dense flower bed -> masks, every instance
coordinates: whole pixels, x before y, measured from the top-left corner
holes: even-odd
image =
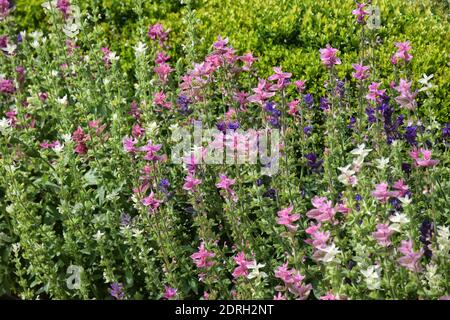
[[[311,93],[308,88],[319,85],[316,78],[300,78],[276,65],[270,77],[261,78],[256,67],[257,59],[252,52],[237,52],[227,38],[219,35],[206,56],[185,68],[170,57],[171,31],[159,23],[150,25],[134,45],[133,84],[119,66],[120,55],[98,40],[97,18],[68,0],[47,1],[42,6],[50,23],[49,32],[15,33],[8,0],[0,0],[1,35],[0,96],[1,165],[0,204],[0,292],[25,298],[206,299],[448,299],[450,235],[449,225],[450,177],[449,161],[450,125],[437,122],[434,118],[419,119],[420,107],[434,104],[433,79],[425,76],[413,82],[414,39],[397,39],[390,57],[391,74],[381,79],[371,38],[375,26],[366,4],[358,4],[348,15],[360,32],[359,57],[352,64],[352,79],[338,77],[344,57],[332,42],[317,48],[316,57],[328,75],[321,97]],[[137,24],[143,26],[142,6],[136,6]]]

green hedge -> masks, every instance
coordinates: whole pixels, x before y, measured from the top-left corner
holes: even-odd
[[[340,54],[344,63],[340,70],[340,76],[351,75],[351,63],[356,62],[360,28],[356,26],[351,11],[355,5],[353,0],[332,0],[328,1],[304,0],[193,0],[192,5],[197,21],[194,25],[194,30],[198,37],[196,44],[197,56],[205,54],[217,35],[228,36],[233,46],[241,52],[252,51],[260,58],[258,65],[265,74],[270,74],[272,66],[279,65],[294,73],[294,77],[308,79],[325,79],[325,70],[321,67],[317,50],[328,43],[341,50]],[[432,82],[439,87],[434,91],[438,104],[431,107],[433,112],[442,121],[450,121],[450,73],[449,64],[450,15],[448,1],[426,0],[422,1],[400,0],[379,0],[373,2],[381,8],[382,28],[376,31],[382,42],[376,52],[379,69],[384,77],[392,72],[392,66],[389,61],[394,51],[394,42],[408,40],[412,42],[414,59],[412,66],[414,75],[419,78],[423,73],[435,75]],[[126,70],[130,70],[134,57],[132,46],[143,30],[139,30],[133,10],[134,0],[84,0],[79,2],[83,7],[96,8],[102,16],[100,25],[105,43],[120,53],[122,66]],[[171,30],[172,53],[177,59],[183,56],[182,45],[187,34],[183,18],[187,12],[187,5],[176,0],[160,0],[158,1],[144,1],[145,5],[146,25],[159,21]],[[42,0],[17,0],[16,14],[23,18],[19,20],[21,30],[32,30],[36,28],[46,28],[41,6]],[[315,87],[308,87],[313,93],[321,94],[320,81],[311,81]]]

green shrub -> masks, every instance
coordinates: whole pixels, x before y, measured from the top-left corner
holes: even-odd
[[[198,21],[195,25],[195,31],[199,38],[195,46],[198,56],[204,55],[217,35],[227,36],[238,51],[252,51],[261,58],[257,66],[268,75],[271,71],[272,66],[281,65],[294,73],[294,77],[307,79],[325,79],[324,69],[319,66],[318,49],[329,43],[340,49],[345,67],[340,76],[350,75],[352,63],[356,62],[359,35],[355,23],[347,17],[355,5],[353,0],[316,1],[312,0],[219,0],[199,1],[191,0]],[[423,73],[434,74],[433,83],[438,86],[434,93],[439,104],[431,107],[430,113],[436,115],[442,121],[449,121],[450,117],[450,80],[449,63],[450,46],[447,41],[450,37],[450,29],[448,5],[446,1],[427,0],[419,2],[406,0],[395,0],[391,1],[373,1],[381,10],[382,26],[373,37],[379,36],[382,42],[378,49],[380,65],[377,66],[383,76],[391,73],[393,67],[388,61],[394,50],[394,41],[412,40],[414,60],[412,73],[419,78]],[[125,71],[131,69],[134,57],[132,49],[138,34],[146,30],[137,26],[136,15],[133,10],[133,0],[89,0],[80,2],[82,7],[94,12],[94,8],[101,16],[99,27],[105,43],[120,54],[122,67]],[[162,1],[164,0],[144,2],[145,26],[159,21],[172,30],[171,38],[174,44],[171,53],[177,59],[183,55],[182,44],[185,39],[186,29],[181,18],[187,14],[187,4],[176,0]],[[43,18],[43,10],[39,7],[43,0],[17,0],[17,12],[22,18],[18,23],[21,30],[45,29],[46,25]],[[318,81],[311,81],[315,86],[308,88],[314,94],[322,94]]]

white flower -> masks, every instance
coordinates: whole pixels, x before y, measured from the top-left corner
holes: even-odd
[[[143,230],[142,229],[134,228],[132,230],[133,236],[137,238],[142,236],[143,232]]]
[[[104,233],[99,230],[98,230],[96,234],[95,233],[94,238],[96,241],[100,241],[104,235],[106,233]]]
[[[52,77],[58,77],[58,73],[59,75],[58,71],[54,70],[53,69],[50,73]]]
[[[65,96],[61,98],[57,98],[57,102],[62,105],[65,106],[69,105],[68,104],[67,95],[65,95]]]
[[[32,48],[37,49],[39,46],[40,45],[38,40],[33,40],[30,44]]]
[[[354,159],[352,163],[354,167],[352,168],[357,172],[359,172],[364,162],[365,158],[365,156],[361,155]]]
[[[149,124],[147,127],[146,132],[150,135],[151,135],[158,132],[158,124],[154,121],[150,123]]]
[[[76,37],[77,34],[78,36],[80,29],[80,25],[76,23],[66,23],[63,28],[63,31],[66,36],[70,38],[72,38]]]
[[[51,149],[53,150],[57,153],[60,153],[64,148],[64,144],[60,144],[62,143],[58,144]]]
[[[46,10],[51,11],[49,10],[55,9],[57,4],[57,0],[52,0],[54,1],[47,1],[43,3],[42,4],[41,6]]]
[[[365,158],[372,150],[373,149],[365,149],[365,143],[363,143],[358,146],[358,147],[354,149],[350,152],[351,154],[361,156]]]
[[[15,54],[14,53],[17,47],[17,45],[9,43],[8,43],[6,47],[7,48],[2,48],[3,51],[9,55]]]
[[[345,185],[347,185],[356,186],[357,182],[357,179],[355,175],[354,177],[355,171],[351,169],[350,170],[351,165],[347,165],[346,167],[339,167],[338,169],[342,172],[341,175],[338,176],[338,180]]]
[[[381,267],[377,265],[372,265],[374,266],[370,266],[367,270],[361,270],[362,275],[365,277],[365,281],[368,289],[371,290],[376,290],[380,289],[381,283],[380,279]]]
[[[146,44],[142,42],[138,42],[136,46],[132,48],[135,50],[135,56],[138,57],[145,55],[147,49],[147,45]]]
[[[108,57],[111,62],[115,62],[119,60],[119,56],[117,56],[116,52],[110,52],[108,56]]]
[[[397,232],[400,232],[401,230],[401,226],[410,222],[410,220],[407,216],[406,214],[395,212],[395,214],[389,217],[389,219],[393,224],[390,225],[389,228]]]
[[[450,249],[450,231],[448,226],[444,227],[445,226],[439,226],[437,229],[437,242],[439,250],[443,255],[448,255],[448,253]]]
[[[326,253],[323,256],[318,258],[317,260],[326,263],[334,262],[338,262],[340,261],[338,257],[336,256],[342,252],[336,246],[333,242],[332,244],[324,248],[319,248],[318,251],[319,249],[322,253]]]
[[[402,202],[402,204],[405,206],[409,206],[407,205],[411,204],[412,200],[412,198],[411,198],[407,195],[404,197],[397,198]]]
[[[7,132],[9,130],[10,126],[10,120],[5,118],[1,118],[3,119],[0,119],[0,132],[3,134]]]
[[[32,31],[34,32],[30,33],[30,36],[35,40],[39,40],[41,37],[42,39],[43,33],[42,31]]]
[[[429,76],[428,76],[425,74],[423,74],[421,79],[417,80],[424,86],[418,90],[421,91],[426,91],[434,88],[435,86],[431,83],[429,83],[429,79],[430,80],[435,76],[432,74]]]
[[[64,134],[61,136],[63,140],[67,143],[70,142],[72,137],[70,133],[66,133],[68,134]]]
[[[390,159],[388,158],[380,158],[375,160],[377,167],[381,170],[385,169],[389,163]]]
[[[259,268],[260,269],[265,267],[265,264],[258,264],[255,259],[251,264],[246,267],[251,270],[252,270],[247,277],[249,279],[251,279],[259,277],[264,278],[268,277],[268,275],[264,272],[260,272]]]

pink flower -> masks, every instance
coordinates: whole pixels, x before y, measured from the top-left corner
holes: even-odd
[[[151,141],[150,141],[144,146],[139,148],[139,151],[147,152],[146,153],[145,157],[144,155],[144,160],[152,161],[156,161],[160,159],[160,157],[158,157],[156,153],[160,150],[162,146],[161,144],[153,145]]]
[[[243,62],[244,62],[244,67],[243,65],[242,70],[247,71],[249,71],[253,63],[253,62],[257,60],[257,58],[255,58],[251,52],[249,52],[238,58]]]
[[[306,88],[306,81],[302,80],[297,80],[299,81],[295,81],[294,84],[295,85],[298,92],[303,92]]]
[[[368,78],[369,74],[367,73],[370,68],[369,66],[364,66],[360,64],[352,64],[352,66],[355,70],[355,72],[351,74],[355,79],[359,80],[363,80]]]
[[[281,279],[284,283],[284,287],[277,287],[276,290],[279,291],[288,291],[295,295],[296,299],[303,300],[307,299],[312,288],[311,284],[305,285],[303,284],[304,276],[300,274],[297,270],[293,269],[288,269],[288,264],[286,263],[283,265],[278,267],[275,271],[275,277]]]
[[[163,84],[167,83],[168,79],[168,75],[175,69],[172,69],[169,65],[165,63],[161,63],[156,67],[154,69],[155,73],[158,75],[159,79]]]
[[[300,214],[295,214],[291,215],[292,209],[293,211],[293,206],[289,207],[281,210],[277,213],[278,216],[277,223],[281,225],[285,225],[288,229],[289,231],[293,231],[294,232],[297,230],[298,226],[291,224],[296,221],[300,219]]]
[[[414,253],[412,240],[407,240],[409,241],[401,241],[401,246],[397,249],[404,255],[397,260],[400,265],[404,267],[413,272],[419,272],[423,269],[422,268],[419,263],[420,263],[420,259],[422,256],[422,252],[415,252]]]
[[[336,213],[336,209],[332,206],[332,202],[327,200],[325,197],[321,197],[315,196],[311,201],[315,209],[313,209],[309,210],[306,214],[309,218],[315,219],[316,221],[321,222],[332,221]]]
[[[226,50],[228,43],[228,38],[221,38],[223,37],[219,35],[217,39],[218,40],[213,43],[213,47],[215,50],[222,51]]]
[[[176,296],[177,292],[177,289],[167,286],[165,286],[165,290],[163,296],[166,299],[170,299]]]
[[[297,107],[300,102],[299,100],[294,100],[288,103],[288,105],[289,109],[288,114],[293,115],[298,112]]]
[[[338,296],[336,296],[331,292],[333,291],[329,291],[326,295],[320,297],[319,300],[339,300]]]
[[[385,203],[391,197],[396,195],[389,191],[388,190],[388,184],[386,183],[381,183],[376,185],[375,189],[372,193],[372,195],[376,197],[380,202]]]
[[[393,194],[395,194],[395,197],[403,197],[408,193],[409,189],[408,185],[406,185],[403,179],[399,179],[401,180],[396,181],[393,186],[394,191]]]
[[[170,109],[171,105],[171,103],[166,101],[166,94],[162,91],[160,91],[155,93],[153,99],[154,97],[153,103],[158,106],[162,106],[163,108]]]
[[[265,80],[261,79],[258,84],[257,88],[252,89],[252,90],[255,94],[251,96],[247,97],[249,102],[258,103],[262,105],[267,99],[275,95],[275,92],[270,92],[266,91],[266,89],[267,85]]]
[[[158,52],[156,57],[155,62],[157,64],[161,64],[167,62],[169,59],[170,61],[170,56],[165,53],[166,52]]]
[[[185,181],[183,188],[185,190],[195,192],[196,188],[197,185],[201,184],[202,181],[201,180],[194,177],[192,173],[190,173],[186,176]]]
[[[401,79],[399,85],[393,89],[400,93],[400,96],[396,97],[395,99],[398,104],[403,107],[409,110],[414,110],[416,106],[415,99],[418,93],[418,91],[414,92],[411,92],[411,88],[412,82],[407,82],[407,80],[403,79]]]
[[[360,24],[365,24],[365,17],[369,15],[369,12],[365,11],[364,9],[366,6],[366,4],[362,3],[357,3],[357,8],[352,11],[352,14],[356,16],[357,18],[357,22]]]
[[[102,59],[106,67],[109,67],[111,64],[111,58],[112,52],[106,47],[102,47],[101,50],[103,52],[103,56]]]
[[[292,73],[290,73],[282,72],[282,68],[280,67],[273,67],[275,74],[271,75],[268,79],[270,81],[277,81],[279,85],[278,87],[281,89],[285,87],[286,83],[286,80],[290,79],[292,75]]]
[[[139,124],[134,124],[132,128],[132,136],[138,138],[144,135],[145,133],[145,129],[140,126]]]
[[[254,262],[250,260],[246,260],[245,253],[241,251],[234,258],[235,261],[238,266],[235,268],[232,274],[234,278],[236,278],[244,276],[244,277],[248,276],[248,266],[252,264]]]
[[[90,138],[89,135],[86,135],[81,127],[79,127],[73,132],[72,137],[72,141],[76,142],[76,146],[74,150],[75,153],[80,154],[86,154],[88,150],[86,143]]]
[[[419,149],[414,149],[410,152],[410,156],[413,158],[416,165],[422,167],[429,167],[437,165],[439,162],[439,160],[432,160],[431,157],[432,151],[421,148]]]
[[[209,259],[214,257],[216,255],[213,253],[209,252],[205,249],[205,245],[203,241],[199,246],[199,251],[191,255],[191,257],[194,262],[198,268],[208,268],[214,265],[214,262],[209,260]]]
[[[159,41],[160,45],[163,45],[166,40],[167,40],[168,36],[169,30],[164,31],[163,27],[160,23],[156,23],[155,25],[150,26],[147,35],[148,35],[150,39]]]
[[[409,41],[404,41],[406,42],[396,42],[395,45],[397,48],[397,52],[392,56],[391,61],[394,65],[398,63],[399,60],[405,60],[403,61],[408,62],[414,57],[408,52],[412,49]]]
[[[389,226],[388,224],[377,224],[376,228],[378,229],[374,232],[372,234],[375,240],[377,240],[378,244],[384,247],[388,247],[391,243],[389,239],[390,237],[394,232]]]
[[[13,94],[16,90],[16,89],[12,80],[6,79],[0,79],[0,93],[11,94]]]
[[[275,270],[275,277],[280,279],[286,284],[290,284],[294,282],[293,278],[292,277],[292,270],[288,269],[288,263],[286,263],[276,268],[278,269]]]
[[[280,292],[278,292],[278,294],[273,297],[273,300],[287,300],[286,296]]]
[[[381,83],[372,82],[372,84],[368,86],[369,92],[366,96],[367,101],[368,100],[371,100],[377,102],[379,102],[381,97],[383,96],[386,90],[385,89],[381,90],[379,88],[381,85]]]
[[[242,110],[243,109],[244,109],[246,104],[248,103],[248,98],[247,100],[248,94],[245,92],[238,91],[233,95],[234,100],[238,102]]]
[[[42,142],[40,145],[41,148],[44,149],[55,149],[60,147],[61,145],[61,143],[57,140],[50,143],[47,141]]]
[[[8,0],[0,0],[0,20],[8,16],[10,9],[10,4]]]
[[[228,178],[226,175],[222,174],[220,174],[220,180],[216,185],[217,188],[225,190],[226,192],[232,196],[236,195],[235,194],[233,190],[231,188],[232,185],[234,185],[236,180]]]
[[[331,47],[328,43],[324,49],[322,49],[318,50],[320,51],[320,57],[322,62],[326,67],[330,68],[334,66],[334,65],[338,65],[341,64],[341,60],[336,56],[339,50]]]
[[[70,11],[70,1],[68,0],[57,0],[56,8],[62,13],[65,19],[66,19],[69,17]]]
[[[136,145],[138,141],[135,139],[128,137],[124,137],[122,143],[123,141],[123,147],[125,151],[125,152],[130,153],[135,153],[138,149],[134,146]]]
[[[311,234],[311,240],[307,240],[304,242],[311,244],[314,248],[318,249],[327,247],[327,243],[330,238],[330,232],[326,231],[321,231],[317,230]]]
[[[149,196],[142,199],[142,202],[144,206],[149,207],[149,210],[152,212],[150,213],[154,213],[163,201],[155,198],[155,195],[153,191],[152,190]]]

